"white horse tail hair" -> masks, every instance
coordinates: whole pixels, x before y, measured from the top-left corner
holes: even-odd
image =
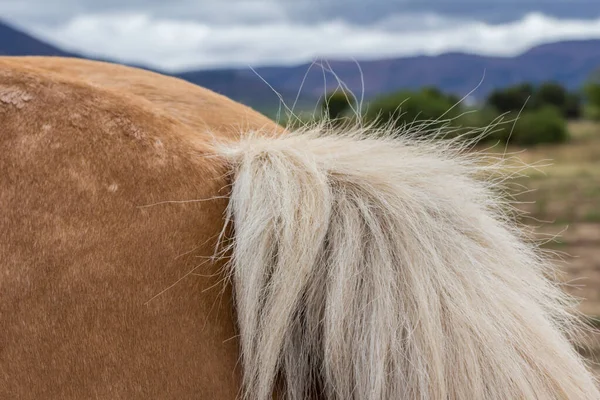
[[[320,127],[274,137],[249,134],[237,142],[219,145],[218,152],[230,163],[232,180],[227,218],[233,229],[227,243],[240,337],[245,399],[268,400],[278,389],[284,399],[399,399],[413,400],[600,399],[596,381],[572,342],[584,325],[575,310],[575,303],[551,277],[554,266],[538,247],[522,233],[504,197],[498,193],[504,175],[502,163],[491,163],[481,154],[466,150],[459,140],[426,140],[407,133],[399,137],[369,134],[370,129],[354,128],[348,133],[318,133],[332,128]]]

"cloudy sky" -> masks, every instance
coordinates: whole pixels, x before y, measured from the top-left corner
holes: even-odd
[[[437,54],[448,51],[465,51],[491,55],[514,55],[540,43],[565,39],[600,38],[600,0],[170,0],[0,0],[0,17],[6,21],[64,49],[162,68],[171,71],[208,67],[291,64],[306,62],[316,57],[367,59],[383,57],[422,54]]]

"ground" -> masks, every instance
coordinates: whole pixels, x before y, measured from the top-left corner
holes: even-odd
[[[515,196],[520,203],[516,206],[527,213],[521,220],[534,229],[537,238],[546,239],[543,248],[554,251],[556,260],[562,274],[560,279],[567,283],[567,291],[581,299],[579,308],[583,313],[596,321],[596,326],[600,328],[600,255],[600,125],[592,122],[580,121],[568,124],[572,138],[566,145],[542,146],[525,149],[508,148],[508,152],[519,152],[518,157],[530,163],[536,162],[547,165],[538,169],[530,169],[526,171],[526,177],[517,177],[511,181],[524,187],[513,185],[513,190],[522,192]],[[591,334],[584,342],[582,351],[598,365],[593,365],[600,375],[600,334]]]

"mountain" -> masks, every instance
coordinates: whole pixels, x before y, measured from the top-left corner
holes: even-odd
[[[600,40],[581,40],[550,43],[535,47],[515,57],[492,57],[463,53],[448,53],[436,56],[420,56],[364,61],[360,62],[361,75],[355,61],[331,60],[327,66],[357,95],[363,94],[365,99],[387,92],[403,89],[415,89],[425,86],[435,86],[447,92],[462,96],[474,90],[473,97],[481,99],[493,89],[526,81],[535,83],[547,80],[556,80],[571,89],[579,89],[591,72],[600,66]],[[205,87],[272,115],[279,105],[279,97],[273,90],[277,91],[290,107],[298,97],[297,109],[312,108],[323,93],[336,87],[338,83],[332,74],[327,72],[325,85],[322,67],[311,64],[293,66],[270,66],[255,68],[255,71],[238,68],[188,71],[172,75]],[[81,56],[53,47],[0,21],[0,55],[38,55]]]
[[[600,68],[600,40],[580,40],[551,43],[538,46],[515,57],[493,57],[462,53],[448,53],[436,56],[420,56],[359,62],[360,70],[354,61],[336,60],[327,62],[327,66],[357,97],[362,93],[365,99],[384,93],[402,89],[416,89],[426,86],[434,86],[461,97],[473,91],[472,98],[482,99],[494,89],[524,82],[538,83],[554,79],[572,90],[580,89],[593,70]],[[180,74],[183,79],[213,88],[238,100],[251,104],[266,91],[270,90],[259,76],[284,95],[287,103],[302,87],[300,108],[314,106],[318,98],[327,90],[335,89],[339,84],[333,74],[327,73],[324,81],[323,68],[315,64],[304,64],[290,67],[275,66],[254,68],[256,72],[245,69],[226,69],[206,71],[202,70]]]
[[[364,98],[391,91],[402,89],[415,89],[425,86],[436,86],[443,90],[462,96],[475,89],[473,97],[482,98],[495,88],[502,87],[526,81],[536,83],[548,80],[555,80],[571,89],[579,89],[593,70],[600,67],[600,40],[583,40],[552,43],[537,46],[515,57],[491,57],[462,53],[448,53],[437,56],[420,56],[359,62],[364,81]],[[323,76],[321,68],[316,67],[305,77],[310,64],[292,67],[256,68],[257,73],[276,88],[297,90],[304,79],[304,92],[309,93],[316,97],[323,93]],[[327,64],[345,84],[356,94],[360,94],[362,90],[361,76],[355,61],[331,61]],[[337,83],[331,75],[328,79],[333,88]]]
[[[0,22],[0,55],[19,56],[35,55],[44,56],[58,56],[73,57],[78,56],[73,53],[66,52],[58,48],[36,39],[29,35],[1,21]]]

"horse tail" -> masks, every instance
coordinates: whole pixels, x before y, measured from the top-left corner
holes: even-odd
[[[594,377],[571,342],[582,326],[571,299],[549,275],[554,267],[534,243],[522,234],[498,188],[503,176],[502,168],[451,140],[426,140],[407,134],[399,137],[369,136],[359,129],[347,134],[320,134],[316,129],[274,137],[248,135],[237,142],[221,145],[219,151],[231,166],[232,183],[226,220],[233,227],[228,246],[240,341],[246,399],[269,400],[278,388],[286,399],[489,399],[600,399]]]

